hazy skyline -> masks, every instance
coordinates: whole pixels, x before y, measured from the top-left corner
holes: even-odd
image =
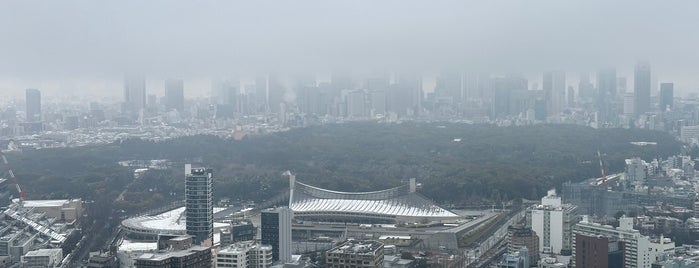
[[[93,94],[102,95],[121,90],[123,72],[142,72],[155,79],[183,77],[191,86],[184,89],[203,88],[208,77],[231,75],[249,76],[270,71],[285,73],[326,72],[339,68],[360,72],[418,70],[434,73],[446,69],[500,73],[517,72],[533,78],[548,70],[563,70],[573,74],[582,71],[594,73],[599,69],[615,65],[628,79],[636,60],[649,60],[657,82],[675,82],[678,91],[699,90],[699,52],[699,36],[696,32],[695,14],[699,13],[699,3],[692,1],[445,1],[410,1],[252,1],[248,2],[190,1],[70,1],[52,2],[30,1],[4,1],[0,3],[0,87],[3,94],[20,96],[26,87],[45,88],[49,94],[70,88],[78,92],[99,91]],[[190,92],[186,95],[205,95]]]

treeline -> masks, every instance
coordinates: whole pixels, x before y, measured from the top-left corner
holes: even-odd
[[[329,189],[344,191],[371,191],[396,186],[413,176],[423,183],[422,194],[440,202],[467,204],[483,199],[504,200],[515,198],[538,198],[549,188],[567,181],[578,181],[600,175],[596,151],[601,151],[608,174],[624,170],[624,159],[637,156],[647,160],[677,154],[682,146],[672,137],[662,132],[630,129],[595,129],[572,125],[545,125],[514,127],[436,123],[411,123],[395,124],[353,123],[310,127],[237,141],[208,136],[185,137],[163,142],[151,142],[134,139],[107,146],[35,151],[21,154],[17,171],[36,194],[71,195],[81,191],[83,196],[94,196],[96,191],[108,192],[112,195],[130,181],[127,169],[116,166],[118,160],[139,159],[169,159],[177,163],[173,170],[146,174],[144,185],[138,185],[169,200],[173,193],[183,192],[183,164],[189,162],[205,164],[215,169],[215,194],[217,198],[225,198],[261,201],[282,192],[289,184],[280,174],[287,169],[296,173],[298,180]],[[650,146],[632,146],[631,141],[650,141],[659,144]],[[152,200],[139,195],[138,200]]]

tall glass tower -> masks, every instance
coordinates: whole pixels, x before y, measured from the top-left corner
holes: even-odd
[[[204,244],[210,246],[213,244],[213,199],[212,190],[213,177],[211,169],[203,168],[192,168],[190,164],[185,164],[185,202],[186,230],[187,234],[193,236],[194,244]]]

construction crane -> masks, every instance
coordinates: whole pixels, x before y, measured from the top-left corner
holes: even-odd
[[[0,156],[2,159],[5,169],[9,174],[14,183],[16,188],[19,195],[19,197],[20,205],[25,199],[25,193],[18,183],[16,176],[15,176],[13,171],[7,160],[6,156],[2,150],[0,148]]]
[[[600,170],[601,170],[602,182],[601,184],[604,185],[602,184],[606,183],[606,175],[603,164],[600,151],[598,150],[597,149],[597,154],[599,162]]]

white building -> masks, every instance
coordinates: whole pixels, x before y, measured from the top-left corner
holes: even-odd
[[[618,239],[624,243],[624,268],[648,268],[662,256],[667,253],[674,252],[674,243],[668,239],[662,238],[657,242],[651,241],[649,237],[641,235],[638,230],[633,229],[633,218],[624,217],[620,218],[620,225],[616,228],[612,226],[589,222],[585,216],[583,220],[574,227],[573,234],[573,255],[571,259],[573,267],[575,266],[575,234],[579,234],[589,236],[601,236]]]
[[[697,126],[682,126],[680,132],[680,138],[683,142],[690,143],[695,143],[699,142],[699,125]]]
[[[63,258],[63,254],[62,249],[58,248],[59,249],[41,249],[28,252],[21,258],[21,267],[44,267],[48,268],[55,267],[60,267]]]
[[[224,248],[218,251],[216,258],[216,268],[266,268],[272,266],[273,261],[272,258],[272,246],[266,245],[261,245],[251,241],[237,243]]]
[[[532,230],[534,230],[539,238],[539,249],[545,253],[559,253],[563,250],[571,250],[571,245],[572,227],[578,221],[575,212],[577,207],[569,204],[562,204],[561,197],[556,195],[555,190],[550,190],[546,196],[542,198],[541,204],[534,207],[531,212],[531,222]]]
[[[626,159],[625,162],[626,166],[625,171],[625,176],[626,180],[630,182],[635,186],[641,186],[643,181],[647,178],[649,166],[645,161],[637,157],[638,158]]]

